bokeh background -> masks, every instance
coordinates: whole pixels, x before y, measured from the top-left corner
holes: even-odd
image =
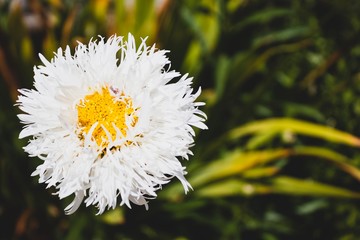
[[[336,239],[345,240],[360,239],[360,138],[360,62],[360,2],[356,0],[193,0],[113,0],[72,1],[68,0],[0,0],[0,239],[244,239],[248,240],[309,239]],[[188,171],[187,177],[195,190],[186,195],[176,179],[161,190],[157,199],[151,201],[149,211],[137,206],[130,209],[119,207],[96,217],[96,208],[83,206],[72,216],[64,215],[63,209],[73,198],[61,200],[51,194],[55,191],[37,183],[38,178],[29,176],[42,161],[27,156],[22,149],[29,139],[17,139],[22,127],[16,116],[20,110],[15,106],[18,88],[32,88],[34,65],[40,64],[38,52],[50,59],[58,47],[70,46],[74,50],[78,41],[85,43],[99,35],[109,36],[115,33],[126,36],[129,31],[137,38],[148,36],[147,44],[156,43],[158,48],[170,50],[171,68],[194,76],[194,87],[204,89],[198,101],[206,101],[207,124],[210,130],[198,132],[190,161],[183,161]]]

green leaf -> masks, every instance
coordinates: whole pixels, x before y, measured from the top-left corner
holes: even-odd
[[[304,180],[283,176],[272,179],[269,185],[248,182],[232,179],[222,181],[202,187],[195,192],[196,195],[203,197],[221,197],[241,195],[242,196],[249,196],[275,193],[280,194],[294,195],[311,196],[336,197],[347,198],[360,198],[360,193],[351,191],[343,188],[321,183],[311,180]]]
[[[261,178],[265,177],[269,177],[275,175],[280,169],[277,167],[261,167],[263,168],[258,168],[250,169],[246,171],[243,172],[242,175],[244,178],[251,179]]]
[[[245,52],[237,53],[233,59],[230,76],[231,80],[227,82],[231,83],[226,89],[230,92],[236,91],[244,81],[254,74],[262,70],[269,60],[272,57],[279,54],[299,52],[299,50],[307,47],[312,44],[311,40],[306,39],[293,43],[288,43],[279,45],[269,48],[259,55],[256,49],[251,49]]]
[[[331,162],[335,164],[335,165],[355,178],[360,181],[360,169],[352,165],[350,161],[347,157],[329,149],[318,147],[312,147],[302,146],[300,147],[296,147],[294,150],[293,154],[297,155],[301,155],[317,157]]]
[[[253,150],[270,142],[277,134],[277,132],[275,131],[270,131],[266,132],[260,132],[260,133],[255,135],[248,140],[246,145],[246,149]]]
[[[232,13],[236,11],[239,8],[245,4],[247,2],[244,0],[228,0],[226,4],[226,7],[228,11]]]
[[[327,119],[326,118],[315,106],[309,106],[304,104],[300,104],[292,102],[284,102],[283,105],[284,111],[286,116],[294,117],[299,116],[310,118],[316,121],[323,122]]]
[[[66,234],[65,240],[82,239],[83,233],[85,228],[86,228],[88,221],[88,217],[83,213],[78,213],[78,214],[71,217],[71,221],[70,222],[71,226],[72,226]]]
[[[240,22],[236,25],[234,26],[234,30],[239,30],[249,25],[254,24],[263,24],[268,22],[276,18],[285,16],[289,16],[292,12],[291,10],[284,8],[268,8],[257,12],[244,19],[244,20]]]
[[[321,196],[332,197],[357,198],[360,198],[360,193],[351,191],[343,188],[337,187],[330,185],[321,183],[311,180],[303,180],[290,177],[283,176],[281,177],[277,177],[271,180],[271,189],[273,193],[277,193],[293,195]]]
[[[316,199],[308,202],[299,206],[297,206],[296,211],[297,214],[302,215],[312,214],[313,213],[320,209],[326,208],[328,206],[328,202],[323,199]]]
[[[290,154],[290,150],[286,149],[281,149],[279,150],[274,150],[258,151],[243,153],[245,152],[235,151],[228,154],[222,158],[218,159],[207,165],[202,168],[194,169],[192,172],[192,176],[188,179],[190,183],[197,193],[199,186],[227,177],[239,175],[254,167],[265,164],[272,161],[288,156]],[[184,196],[184,189],[180,183],[176,183],[166,187],[159,195],[160,198],[164,198],[173,201],[180,201]]]
[[[186,24],[188,28],[192,31],[194,37],[189,45],[182,68],[187,72],[188,72],[192,75],[196,75],[202,67],[202,58],[207,55],[208,55],[214,50],[217,45],[218,40],[220,32],[219,1],[215,0],[206,0],[201,2],[201,4],[196,3],[197,7],[200,7],[206,11],[199,11],[197,8],[193,9],[186,7],[181,8],[181,16],[183,20]]]
[[[102,215],[101,216],[101,220],[106,223],[110,225],[119,225],[124,223],[125,222],[125,218],[123,208],[117,207],[116,209],[110,210],[106,212]]]
[[[218,60],[215,75],[215,89],[218,100],[223,95],[225,88],[227,84],[229,69],[231,65],[231,60],[227,57],[223,55],[224,56],[220,56]]]
[[[95,18],[99,21],[104,21],[106,17],[108,8],[110,3],[110,1],[108,0],[94,0],[90,2],[91,12]]]
[[[231,180],[226,180],[203,187],[197,190],[195,194],[202,197],[221,197],[232,196],[236,195],[249,196],[257,194],[267,194],[271,192],[271,188],[264,185],[258,184],[254,184],[238,180],[230,179]]]
[[[189,180],[193,187],[208,183],[215,180],[231,176],[240,174],[246,170],[266,163],[289,155],[290,151],[286,149],[282,149],[278,150],[269,150],[263,151],[245,152],[233,152],[220,159],[213,162],[207,166],[195,172],[193,172],[193,176]]]
[[[282,133],[288,131],[299,134],[305,135],[322,139],[333,142],[350,145],[351,146],[360,147],[360,139],[357,137],[350,134],[330,127],[299,120],[288,118],[274,118],[252,122],[248,124],[239,127],[232,130],[227,134],[227,138],[233,140],[237,139],[244,136],[251,134],[256,134],[270,132],[268,131]]]
[[[150,33],[154,33],[153,29],[155,29],[156,22],[155,24],[154,0],[149,0],[145,1],[141,0],[136,0],[135,3],[135,24],[134,29],[135,33],[139,33],[138,37],[142,37],[146,36]],[[148,33],[146,34],[144,36],[144,33]]]
[[[288,29],[284,29],[279,31],[269,33],[269,34],[256,38],[253,42],[253,46],[255,49],[263,46],[273,44],[278,42],[282,42],[292,40],[298,38],[303,38],[310,35],[310,29],[306,26],[299,26],[297,27],[292,27]]]

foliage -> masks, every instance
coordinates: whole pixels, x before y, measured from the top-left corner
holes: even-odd
[[[250,1],[246,0],[122,1],[101,0],[81,1],[38,0],[28,1],[0,1],[0,132],[1,196],[0,211],[2,230],[1,239],[197,239],[334,239],[348,240],[360,238],[360,211],[358,207],[360,195],[360,144],[358,119],[360,115],[360,76],[359,69],[360,45],[357,41],[360,32],[359,1],[294,0]],[[31,87],[33,66],[39,64],[38,52],[50,58],[57,48],[69,44],[73,49],[78,41],[85,42],[98,35],[109,36],[115,33],[125,36],[130,30],[137,38],[149,35],[148,42],[169,50],[173,69],[179,69],[194,76],[195,83],[204,89],[200,100],[206,102],[207,124],[210,130],[197,133],[196,145],[192,149],[195,155],[187,162],[188,178],[195,190],[185,196],[175,179],[161,191],[157,199],[150,202],[150,211],[135,206],[132,210],[120,207],[101,216],[95,216],[95,210],[83,206],[73,216],[64,216],[63,209],[71,199],[60,201],[29,175],[41,160],[27,158],[22,149],[26,140],[18,140],[18,134],[21,128],[15,115],[20,112],[14,105],[19,87]]]

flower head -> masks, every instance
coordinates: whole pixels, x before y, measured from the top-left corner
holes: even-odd
[[[149,48],[143,39],[137,49],[133,36],[129,34],[126,42],[122,37],[114,36],[105,41],[102,37],[97,41],[90,41],[88,45],[79,44],[73,56],[68,46],[64,51],[60,48],[50,62],[40,55],[43,65],[34,68],[34,90],[21,89],[17,104],[24,113],[17,116],[25,126],[19,137],[33,136],[24,150],[32,157],[38,157],[43,161],[31,175],[39,175],[39,182],[56,187],[60,199],[75,194],[75,198],[65,210],[68,215],[77,210],[83,200],[87,206],[96,204],[100,215],[107,208],[115,208],[120,199],[120,205],[124,204],[131,208],[130,202],[147,207],[147,199],[156,198],[156,191],[176,176],[181,182],[186,193],[191,186],[183,176],[187,173],[178,158],[188,158],[194,135],[193,126],[202,129],[207,129],[203,122],[206,117],[204,113],[197,108],[204,103],[194,102],[201,92],[200,88],[195,94],[191,88],[192,78],[169,70],[170,63],[164,50],[157,50],[154,45]]]

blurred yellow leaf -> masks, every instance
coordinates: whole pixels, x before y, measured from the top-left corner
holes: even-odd
[[[22,57],[25,60],[30,62],[32,60],[33,54],[33,49],[30,37],[26,36],[25,35],[22,39],[21,49]]]
[[[210,183],[210,182],[235,175],[239,175],[247,170],[259,165],[267,163],[289,155],[291,150],[285,149],[278,149],[280,150],[275,150],[257,151],[245,153],[244,152],[236,151],[232,152],[220,159],[216,160],[203,168],[192,171],[192,175],[189,179],[190,184],[194,187],[196,191],[199,186]],[[173,201],[179,201],[183,196],[184,191],[182,185],[179,183],[170,186],[165,189],[161,192],[159,196]]]
[[[190,178],[189,181],[194,187],[210,182],[214,180],[238,174],[242,172],[255,166],[269,162],[289,155],[290,150],[286,149],[282,149],[278,150],[269,150],[249,152],[246,153],[242,152],[235,152],[231,153],[220,159],[213,162],[207,166],[193,173],[193,177]]]
[[[109,4],[110,3],[109,0],[92,0],[90,3],[91,10],[94,15],[96,19],[103,21],[106,17]]]
[[[125,222],[125,218],[124,213],[122,208],[118,207],[116,209],[110,210],[106,212],[102,215],[101,216],[102,221],[110,225],[119,225],[124,223]]]
[[[267,177],[275,175],[280,169],[277,167],[263,167],[261,168],[256,168],[247,170],[242,173],[242,177],[250,179],[249,178],[253,179],[258,178]]]
[[[265,132],[260,132],[260,133],[253,136],[248,140],[246,145],[246,149],[253,150],[264,144],[269,142],[278,134],[277,131],[269,131]]]
[[[244,5],[245,1],[243,0],[228,0],[226,6],[228,11],[232,13],[236,11],[237,9],[243,5]]]

